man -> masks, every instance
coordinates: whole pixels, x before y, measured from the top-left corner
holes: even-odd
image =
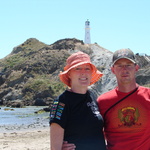
[[[150,114],[150,89],[145,87],[139,86],[136,82],[135,75],[139,68],[138,64],[136,62],[135,57],[133,53],[130,49],[121,49],[114,52],[113,57],[113,63],[111,69],[112,73],[116,76],[118,86],[114,89],[106,93],[99,96],[98,101],[99,108],[102,115],[105,123],[104,127],[104,131],[107,143],[108,150],[150,150],[150,122],[149,118]],[[68,145],[67,142],[63,145],[65,150],[73,150],[76,146],[72,144]]]
[[[134,53],[129,49],[123,49],[116,51],[113,55],[113,64],[111,68],[112,72],[116,77],[118,86],[114,89],[102,95],[98,99],[98,103],[100,111],[104,119],[105,123],[104,131],[106,138],[107,142],[107,146],[109,150],[150,150],[150,122],[149,118],[150,114],[150,89],[140,86],[136,82],[135,75],[139,68],[139,67],[136,63]]]

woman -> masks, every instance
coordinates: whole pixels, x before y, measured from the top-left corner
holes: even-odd
[[[91,93],[88,89],[88,86],[93,84],[99,80],[102,76],[102,73],[97,70],[95,66],[91,63],[90,58],[87,54],[79,51],[79,52],[72,54],[67,60],[67,65],[64,67],[64,71],[60,73],[59,77],[61,81],[69,87],[69,89],[65,91],[55,100],[51,110],[50,127],[51,150],[61,150],[63,141],[66,141],[70,143],[74,143],[76,146],[76,150],[105,150],[105,142],[103,134],[103,120],[99,112],[97,107],[96,100],[91,98]]]

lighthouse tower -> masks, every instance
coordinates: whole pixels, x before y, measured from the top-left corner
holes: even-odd
[[[87,44],[91,44],[90,31],[90,22],[87,20],[85,23],[85,39],[84,43]]]

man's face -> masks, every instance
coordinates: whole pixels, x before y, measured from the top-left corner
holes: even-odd
[[[135,74],[138,70],[139,68],[140,67],[129,60],[124,58],[123,58],[121,59],[120,59],[115,63],[111,69],[112,71],[116,76],[118,82],[121,83],[125,84],[130,83],[134,81],[135,81]]]

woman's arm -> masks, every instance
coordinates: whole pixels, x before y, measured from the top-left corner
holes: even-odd
[[[49,150],[61,150],[62,149],[62,145],[64,136],[64,130],[60,125],[56,123],[52,123],[50,127],[50,145],[51,149]]]

